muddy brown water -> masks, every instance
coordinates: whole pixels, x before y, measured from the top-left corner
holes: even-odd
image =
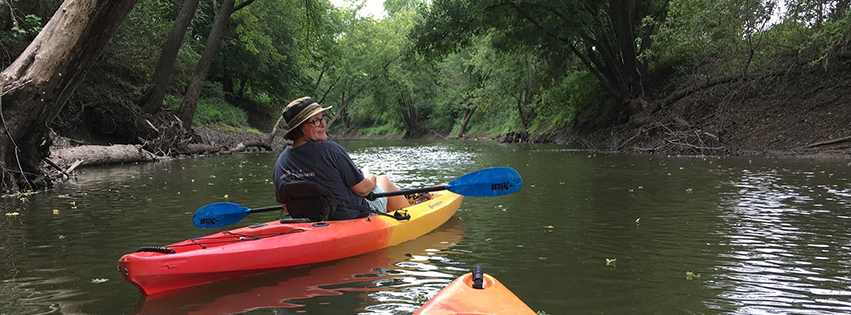
[[[468,172],[492,166],[509,166],[521,172],[525,187],[513,196],[465,199],[457,216],[431,234],[387,249],[349,259],[216,283],[158,298],[144,297],[116,271],[118,257],[145,245],[164,245],[213,232],[192,227],[191,214],[203,204],[226,200],[254,208],[273,204],[272,166],[277,154],[246,154],[82,169],[79,178],[42,193],[2,198],[0,207],[0,314],[409,314],[453,279],[480,264],[535,310],[555,314],[751,314],[756,313],[851,314],[851,165],[846,161],[777,160],[758,158],[665,157],[582,152],[551,145],[506,145],[490,142],[371,140],[341,141],[358,164],[389,175],[403,187],[413,188],[450,181]],[[253,214],[234,227],[276,219],[274,213]]]

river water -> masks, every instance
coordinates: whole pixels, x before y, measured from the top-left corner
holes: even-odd
[[[277,154],[246,154],[82,169],[77,180],[68,181],[49,191],[0,199],[0,314],[409,314],[456,277],[479,265],[507,286],[535,311],[563,314],[851,314],[851,165],[846,161],[775,160],[759,158],[669,157],[582,152],[551,145],[505,145],[491,142],[370,140],[341,141],[359,165],[389,176],[404,188],[416,188],[450,181],[466,173],[487,167],[509,166],[520,172],[525,184],[520,192],[507,196],[465,199],[456,217],[432,233],[406,243],[350,259],[220,282],[164,297],[145,298],[117,272],[117,258],[144,245],[164,245],[213,232],[192,227],[191,218],[198,206],[228,200],[253,208],[275,204],[271,172]],[[252,214],[234,227],[277,219],[275,213]]]

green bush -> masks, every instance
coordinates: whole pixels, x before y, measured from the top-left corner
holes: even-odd
[[[383,135],[390,136],[399,135],[403,133],[403,131],[392,123],[388,123],[386,124],[373,126],[365,128],[361,128],[360,130],[362,134],[368,136],[379,135]]]
[[[195,115],[193,121],[197,125],[204,125],[218,123],[226,124],[236,126],[248,126],[248,114],[243,110],[231,105],[221,98],[205,98],[198,101]]]

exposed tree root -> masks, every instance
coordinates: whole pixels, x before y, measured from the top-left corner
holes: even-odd
[[[834,144],[843,142],[847,141],[851,141],[851,136],[847,136],[849,137],[845,137],[837,139],[823,141],[807,145],[808,148],[812,148],[825,145]]]

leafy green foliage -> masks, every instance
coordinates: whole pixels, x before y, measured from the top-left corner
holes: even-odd
[[[18,22],[8,30],[0,32],[0,47],[15,47],[24,45],[33,39],[42,29],[42,19],[38,16],[33,14],[29,14],[24,16],[23,20]]]
[[[222,89],[221,83],[215,82],[207,82],[204,88],[204,98],[200,99],[198,103],[193,121],[194,124],[202,125],[209,124],[225,124],[235,126],[248,126],[248,117],[245,111],[230,104],[225,100],[225,95]]]
[[[139,0],[121,26],[104,53],[108,62],[115,65],[120,65],[124,67],[138,67],[134,69],[146,75],[150,75],[156,62],[165,39],[172,27],[172,17],[168,14],[172,9],[171,2],[163,0]],[[184,54],[182,58],[198,60],[197,54],[188,55]]]
[[[198,103],[193,123],[200,125],[204,125],[214,123],[219,123],[237,126],[248,126],[248,120],[247,113],[243,110],[230,105],[224,99],[216,98],[202,98]]]
[[[248,100],[275,108],[276,114],[291,100],[308,94],[332,106],[336,121],[330,132],[358,132],[369,135],[394,134],[458,133],[465,114],[473,111],[465,130],[477,135],[494,135],[515,131],[552,132],[565,125],[592,128],[623,120],[628,102],[645,97],[650,102],[711,78],[771,70],[782,64],[831,63],[851,42],[851,16],[847,0],[647,0],[602,2],[570,0],[386,0],[387,18],[357,17],[356,7],[341,9],[324,0],[258,0],[236,12],[228,25],[197,109],[194,124],[248,125],[246,112],[229,103]],[[101,59],[108,73],[99,73],[99,80],[111,81],[107,91],[81,88],[84,96],[109,102],[130,104],[142,92],[183,1],[175,0],[139,0]],[[178,106],[204,46],[215,13],[214,2],[202,0],[179,52],[165,102],[170,107]],[[0,31],[0,45],[10,55],[16,54],[35,36],[62,0],[10,0],[18,25]],[[623,15],[618,4],[634,4],[634,11]]]

